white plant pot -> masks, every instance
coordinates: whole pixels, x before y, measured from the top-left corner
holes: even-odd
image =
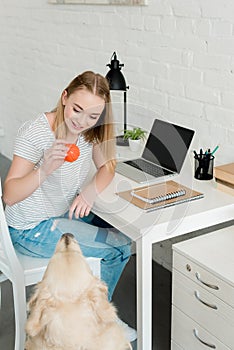
[[[139,150],[141,144],[141,140],[139,139],[140,140],[135,140],[129,139],[129,146],[131,151],[136,152]]]

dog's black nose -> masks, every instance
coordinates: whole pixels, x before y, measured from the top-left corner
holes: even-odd
[[[70,233],[65,233],[61,236],[62,237],[60,238],[65,240],[65,245],[68,246],[71,238],[73,239],[74,237],[74,235]]]
[[[65,233],[61,236],[64,237],[66,237],[67,236],[71,238],[74,238],[74,235],[71,233]]]

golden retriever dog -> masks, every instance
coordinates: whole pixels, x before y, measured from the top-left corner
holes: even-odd
[[[115,307],[108,301],[107,294],[107,286],[99,279],[93,275],[82,253],[78,244],[73,235],[68,233],[63,235],[57,244],[55,252],[50,261],[41,282],[37,284],[36,288],[28,303],[29,311],[29,315],[26,324],[26,331],[27,337],[25,345],[25,350],[128,350],[132,349],[131,345],[126,339],[124,331],[116,321],[117,315]]]

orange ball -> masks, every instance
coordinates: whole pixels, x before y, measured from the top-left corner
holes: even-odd
[[[66,145],[70,148],[69,149],[65,158],[65,161],[72,162],[78,159],[78,158],[80,154],[80,149],[74,144],[68,144]]]

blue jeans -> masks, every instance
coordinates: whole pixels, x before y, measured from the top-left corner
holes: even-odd
[[[128,261],[131,254],[131,240],[121,232],[111,227],[103,221],[92,214],[82,219],[68,219],[67,214],[63,216],[49,219],[42,222],[32,229],[23,230],[19,230],[9,227],[12,241],[16,250],[23,254],[40,258],[50,258],[54,253],[56,245],[58,241],[63,233],[72,233],[78,242],[85,257],[97,257],[101,258],[101,279],[108,285],[108,298],[111,300],[115,288],[123,270]]]

